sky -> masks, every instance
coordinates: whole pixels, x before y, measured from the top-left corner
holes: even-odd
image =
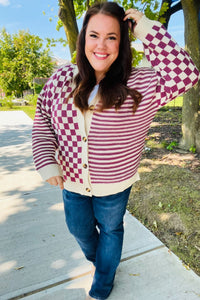
[[[58,15],[58,0],[0,0],[0,29],[5,28],[7,32],[11,34],[16,33],[20,30],[28,30],[30,34],[37,35],[43,39],[48,38],[52,38],[56,39],[61,38],[66,39],[65,33],[62,27],[59,32],[56,29],[57,20],[56,16]],[[171,17],[168,29],[169,32],[173,37],[179,44],[180,46],[184,46],[184,29],[183,12],[179,11]],[[65,47],[60,44],[55,47],[51,48],[51,54],[59,58],[64,59],[70,60],[70,55],[68,47]],[[52,18],[51,22],[48,20]],[[78,24],[81,24],[80,20]]]

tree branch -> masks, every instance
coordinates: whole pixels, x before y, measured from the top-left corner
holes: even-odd
[[[162,0],[162,6],[165,2],[166,3],[169,5],[169,9],[161,16],[164,17],[166,19],[165,23],[163,24],[167,29],[168,25],[171,15],[182,9],[182,7],[181,0],[176,4],[173,7],[172,5],[174,1],[172,0]]]
[[[182,5],[181,0],[180,2],[170,8],[170,16],[178,11],[182,9]]]

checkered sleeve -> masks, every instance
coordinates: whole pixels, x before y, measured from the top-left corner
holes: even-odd
[[[57,162],[55,156],[57,147],[58,147],[56,138],[51,122],[51,109],[53,96],[55,92],[55,84],[53,83],[57,81],[57,74],[55,73],[48,81],[41,92],[38,98],[37,103],[36,112],[33,124],[32,137],[32,145],[33,157],[36,169],[40,174],[45,181],[52,176],[62,176],[62,173],[60,167]]]
[[[174,99],[178,96],[186,92],[199,81],[199,71],[195,66],[191,58],[185,50],[180,47],[166,30],[164,26],[160,22],[149,20],[144,15],[138,24],[135,29],[135,36],[143,42],[145,55],[150,62],[156,73],[158,82],[157,83],[156,91],[154,100],[157,101],[158,105],[161,106]]]

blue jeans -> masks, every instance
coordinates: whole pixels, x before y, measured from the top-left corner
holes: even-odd
[[[67,225],[71,234],[75,237],[87,259],[95,265],[96,269],[91,289],[89,293],[91,297],[102,300],[106,299],[109,295],[112,289],[116,270],[119,264],[121,256],[124,232],[123,219],[126,209],[127,202],[130,194],[131,187],[122,192],[112,195],[100,197],[93,196],[91,197],[63,190],[63,197],[66,220]]]

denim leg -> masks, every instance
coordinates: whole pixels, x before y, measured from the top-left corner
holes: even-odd
[[[93,197],[93,204],[94,212],[100,232],[97,250],[96,255],[96,269],[92,285],[90,292],[90,296],[96,299],[106,299],[109,295],[112,289],[116,270],[120,262],[123,242],[124,229],[123,224],[123,219],[126,209],[127,202],[130,194],[131,187],[120,193],[108,196],[102,197]]]
[[[98,232],[96,228],[96,220],[94,214],[92,203],[92,198],[75,193],[67,191],[68,190],[63,190],[63,194],[64,208],[66,220],[67,225],[70,232],[75,237],[87,259],[92,262],[95,263],[96,256],[96,252],[98,241],[99,236]]]

